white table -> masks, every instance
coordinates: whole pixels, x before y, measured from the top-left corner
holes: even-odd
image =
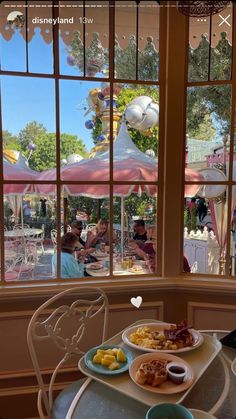
[[[42,229],[32,228],[25,229],[25,228],[23,229],[21,229],[9,230],[4,232],[4,236],[7,238],[11,238],[28,237],[42,234],[43,230]]]
[[[142,266],[142,271],[138,271],[134,272],[130,271],[129,268],[125,269],[123,269],[121,264],[114,264],[113,274],[116,275],[140,275],[149,273],[149,271],[146,267]],[[90,269],[90,265],[92,264],[87,264],[89,265],[88,267],[85,265],[86,272],[90,275],[93,276],[108,276],[109,274],[109,269],[103,268],[105,269],[95,270]],[[136,266],[140,264],[138,262],[133,266],[137,265]],[[101,260],[98,262],[103,264]]]
[[[220,419],[233,419],[236,415],[236,402],[235,398],[236,384],[236,377],[231,371],[231,362],[235,356],[236,350],[223,347],[221,351],[216,357],[196,384],[192,387],[182,404],[189,408],[200,409],[210,413]],[[96,419],[102,419],[110,417],[110,411],[114,419],[144,419],[148,408],[145,404],[117,391],[112,388],[97,381],[92,380],[78,402],[76,396],[66,417],[72,419],[90,419],[96,411]],[[218,339],[227,333],[217,331]],[[201,350],[201,347],[195,351]],[[138,321],[137,324],[143,323]]]

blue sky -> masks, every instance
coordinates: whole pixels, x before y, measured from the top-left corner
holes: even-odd
[[[25,77],[2,76],[1,82],[2,96],[2,108],[3,128],[17,135],[21,129],[29,122],[35,120],[41,123],[51,132],[55,132],[55,108],[54,81],[50,79],[33,78]],[[82,81],[66,80],[60,80],[60,108],[61,132],[66,132],[71,134],[75,134],[84,141],[89,151],[93,146],[93,142],[91,138],[91,132],[85,128],[85,121],[92,118],[92,113],[84,117],[85,109],[83,108],[88,107],[86,100],[89,90],[95,87],[100,87],[100,83]],[[1,47],[1,55],[2,59],[1,66],[2,70],[22,71],[26,71],[25,64],[25,49],[24,40],[17,30],[13,38],[8,42],[0,37]],[[29,69],[31,72],[46,73],[52,73],[53,64],[52,59],[52,44],[46,44],[42,39],[39,33],[39,29],[36,27],[36,34],[29,44]],[[73,67],[68,66],[66,61],[67,55],[66,46],[61,42],[60,46],[61,68],[61,73],[71,75],[80,73]]]

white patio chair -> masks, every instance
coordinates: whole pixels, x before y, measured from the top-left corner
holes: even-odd
[[[42,224],[42,233],[38,234],[34,234],[26,237],[25,242],[26,240],[26,244],[29,243],[35,244],[40,250],[43,255],[44,253],[44,247],[45,229],[44,224]]]
[[[68,410],[75,396],[77,400],[91,381],[90,378],[80,380],[65,388],[53,402],[53,389],[57,374],[64,365],[73,357],[76,370],[78,361],[88,348],[85,349],[88,337],[88,330],[92,331],[92,336],[94,339],[94,331],[100,332],[101,339],[100,343],[106,339],[108,314],[108,300],[106,295],[101,289],[95,288],[86,288],[76,287],[64,291],[54,296],[39,307],[33,315],[28,326],[27,337],[28,347],[39,386],[38,399],[38,411],[41,419],[61,418],[65,418]],[[37,352],[39,348],[45,354],[48,348],[50,348],[50,354],[54,350],[52,357],[56,365],[54,370],[51,375],[49,383],[44,381],[45,374],[41,373],[39,361],[40,357],[39,351]],[[102,326],[101,331],[97,326],[97,322],[101,322]],[[94,346],[100,342],[95,342]]]
[[[57,246],[57,231],[56,229],[52,229],[50,235],[51,233],[51,238],[54,249],[54,252],[56,252]]]
[[[94,229],[96,226],[96,224],[92,223],[88,224],[87,223],[86,230],[88,231]]]
[[[20,224],[16,224],[13,226],[13,230],[18,229],[28,229],[31,227],[27,224],[22,224],[24,225]]]
[[[4,277],[5,281],[16,281],[18,278],[18,272],[15,271],[15,267],[17,263],[23,261],[13,249],[5,249],[5,275]]]
[[[14,267],[14,271],[18,273],[18,279],[21,279],[21,276],[25,278],[28,275],[30,275],[30,279],[34,279],[34,271],[38,261],[37,247],[35,243],[31,243],[27,242],[25,246],[25,251],[23,255],[22,256],[22,260],[19,264]]]

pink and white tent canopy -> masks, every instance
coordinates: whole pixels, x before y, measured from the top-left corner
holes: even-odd
[[[38,173],[30,169],[29,167],[21,165],[16,164],[12,164],[5,160],[4,159],[3,166],[4,176],[4,180],[8,181],[9,180],[18,180],[25,181],[25,183],[19,184],[5,184],[4,187],[4,194],[8,195],[12,194],[13,195],[22,195],[26,193],[27,193],[30,188],[30,186],[29,182],[34,181],[38,179]]]
[[[4,184],[4,195],[16,195],[35,194],[44,195],[45,185],[35,184],[30,183],[40,180],[40,177],[42,172],[38,172],[33,170],[28,167],[26,163],[22,160],[14,164],[11,163],[4,159],[3,164],[4,181],[10,181],[19,180],[23,183],[14,183]],[[55,185],[50,185],[48,192],[48,194],[55,195],[56,190]]]
[[[125,123],[122,123],[117,139],[114,144],[113,155],[113,176],[114,180],[119,182],[126,181],[131,182],[138,181],[157,182],[157,160],[141,152],[135,145],[131,139],[127,130]],[[63,182],[80,180],[85,182],[85,185],[64,185],[64,193],[75,196],[79,195],[98,199],[109,197],[109,187],[105,185],[86,184],[87,181],[94,181],[95,184],[98,180],[109,181],[109,150],[96,156],[92,159],[85,159],[81,161],[61,168],[61,178]],[[136,193],[140,194],[144,192],[150,196],[157,196],[157,189],[156,185],[114,185],[113,189],[114,195],[123,197],[128,196],[132,193]],[[193,170],[185,168],[186,181],[204,181],[203,176]],[[41,173],[39,179],[48,181],[56,178],[56,170],[52,169]],[[186,185],[185,190],[185,196],[194,196],[199,189],[199,185]],[[51,185],[41,185],[44,195],[50,193]]]

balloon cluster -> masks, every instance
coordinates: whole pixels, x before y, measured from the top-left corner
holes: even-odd
[[[125,111],[124,116],[125,120],[129,125],[132,128],[138,129],[140,131],[145,131],[157,125],[159,116],[159,108],[158,104],[153,101],[151,97],[145,96],[139,96],[131,101],[128,105]]]

